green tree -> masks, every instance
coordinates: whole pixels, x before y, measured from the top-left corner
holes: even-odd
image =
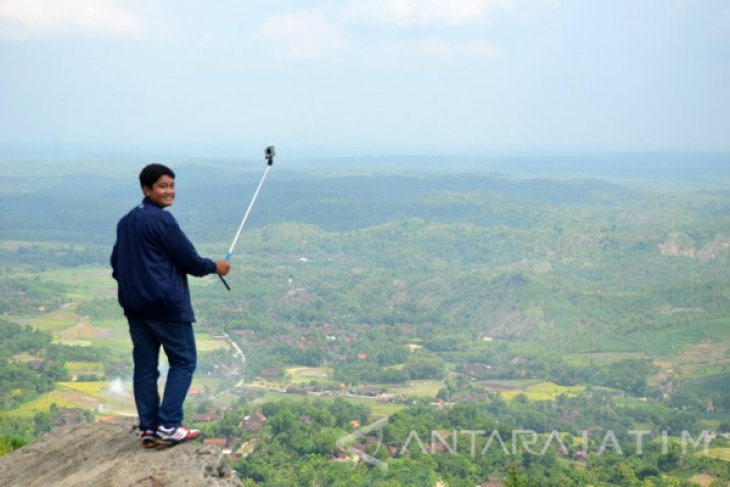
[[[445,366],[444,360],[437,355],[429,352],[418,351],[413,353],[408,359],[405,364],[404,369],[409,375],[411,379],[419,380],[424,379],[439,379],[443,378]]]
[[[513,465],[507,468],[507,476],[505,482],[505,487],[527,487],[528,483],[528,479],[522,474],[518,471],[517,466]]]

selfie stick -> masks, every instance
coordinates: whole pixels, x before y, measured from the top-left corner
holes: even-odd
[[[273,159],[275,155],[275,150],[274,146],[268,146],[265,150],[265,158],[267,162],[265,171],[246,210],[240,225],[227,254],[225,258],[226,260],[230,261],[232,257],[234,249],[251,211],[260,191],[266,177],[273,163]],[[222,275],[218,274],[226,288],[230,291],[230,287]]]

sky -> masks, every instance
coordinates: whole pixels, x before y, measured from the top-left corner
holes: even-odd
[[[730,1],[724,0],[275,0],[0,0],[0,156],[36,153],[153,153],[184,156],[234,155],[276,144],[279,154],[360,156],[389,154],[476,156],[503,152],[620,151],[730,151]]]

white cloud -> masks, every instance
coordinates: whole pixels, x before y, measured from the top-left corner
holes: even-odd
[[[0,38],[20,39],[69,35],[99,37],[129,37],[137,34],[141,26],[140,19],[113,0],[0,0]]]
[[[511,6],[518,0],[352,0],[346,10],[350,16],[370,22],[392,24],[402,27],[436,25],[462,26],[481,22],[490,14],[498,9]]]
[[[255,38],[262,40],[280,50],[284,57],[295,60],[305,60],[319,58],[329,54],[344,50],[349,46],[349,40],[344,30],[329,19],[325,13],[314,11],[301,11],[292,13],[275,15],[266,18],[259,27],[254,34]]]
[[[394,48],[394,52],[399,55],[405,55],[423,57],[430,57],[445,60],[481,60],[492,59],[500,55],[502,52],[501,48],[490,42],[482,40],[470,41],[449,41],[441,39],[425,39],[427,40],[414,41],[401,44]]]

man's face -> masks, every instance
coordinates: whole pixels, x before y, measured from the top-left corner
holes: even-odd
[[[152,187],[144,186],[143,189],[144,194],[156,205],[161,208],[164,208],[172,205],[175,197],[175,186],[174,179],[167,175],[163,175],[154,183]]]

